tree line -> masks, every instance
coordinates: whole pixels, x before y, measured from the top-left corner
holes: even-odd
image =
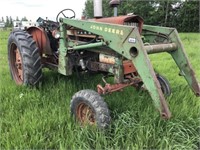
[[[162,26],[175,27],[180,32],[199,32],[199,10],[200,4],[199,0],[198,1],[184,0],[167,0],[163,1],[159,0],[144,1],[134,0],[120,0],[120,4],[118,7],[118,15],[125,15],[129,13],[133,13],[140,16],[144,19],[145,24]],[[83,11],[83,15],[87,18],[93,18],[93,0],[87,0],[85,3],[85,8]],[[104,17],[108,17],[113,16],[113,9],[109,5],[110,0],[101,0],[104,2],[102,3],[103,9],[103,15]]]
[[[0,22],[4,22],[5,23],[5,27],[13,27],[13,21],[27,21],[29,20],[25,17],[21,17],[23,18],[19,19],[18,15],[15,20],[10,16],[8,17],[7,15],[5,19],[3,18],[5,17],[1,17],[1,18]]]

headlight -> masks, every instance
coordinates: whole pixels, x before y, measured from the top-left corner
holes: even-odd
[[[61,36],[59,31],[58,30],[54,30],[53,32],[52,30],[52,36],[57,39],[61,38],[59,37]]]
[[[56,32],[54,37],[57,39],[59,39],[61,35],[60,36],[60,32]]]

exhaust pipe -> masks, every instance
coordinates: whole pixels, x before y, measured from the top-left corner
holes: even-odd
[[[120,6],[120,0],[111,0],[109,3],[110,7],[113,7],[114,9],[114,17],[116,17],[118,12],[118,8],[117,8],[119,4]]]
[[[93,0],[94,12],[94,17],[97,18],[102,18],[102,0]]]

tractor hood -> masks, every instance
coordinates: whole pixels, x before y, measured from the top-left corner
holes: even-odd
[[[138,29],[141,35],[143,23],[143,19],[139,16],[135,15],[126,15],[128,16],[124,16],[110,17],[106,18],[92,19],[92,21],[107,23],[116,24],[122,25],[135,26],[139,28],[140,29]]]

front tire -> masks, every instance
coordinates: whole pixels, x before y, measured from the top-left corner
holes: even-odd
[[[70,106],[71,108],[71,112],[72,114],[75,118],[78,121],[83,125],[87,124],[91,125],[95,125],[100,128],[107,128],[110,123],[110,113],[106,103],[104,101],[102,97],[96,92],[92,90],[82,90],[78,92],[72,97],[72,98]]]
[[[159,74],[156,74],[157,79],[159,82],[161,87],[162,93],[163,93],[165,97],[169,97],[171,94],[171,88],[169,83],[167,79],[163,76]],[[145,91],[146,90],[147,90],[143,82],[141,82],[137,88],[137,89],[141,89]]]
[[[161,89],[163,93],[166,97],[169,97],[171,94],[171,90],[170,85],[167,79],[163,76],[159,74],[156,75],[159,82],[161,86]]]
[[[16,83],[18,85],[37,85],[42,77],[42,70],[41,59],[38,48],[35,41],[33,40],[32,36],[25,31],[19,30],[18,30],[11,32],[11,33],[8,40],[8,58],[10,70],[12,78]]]

